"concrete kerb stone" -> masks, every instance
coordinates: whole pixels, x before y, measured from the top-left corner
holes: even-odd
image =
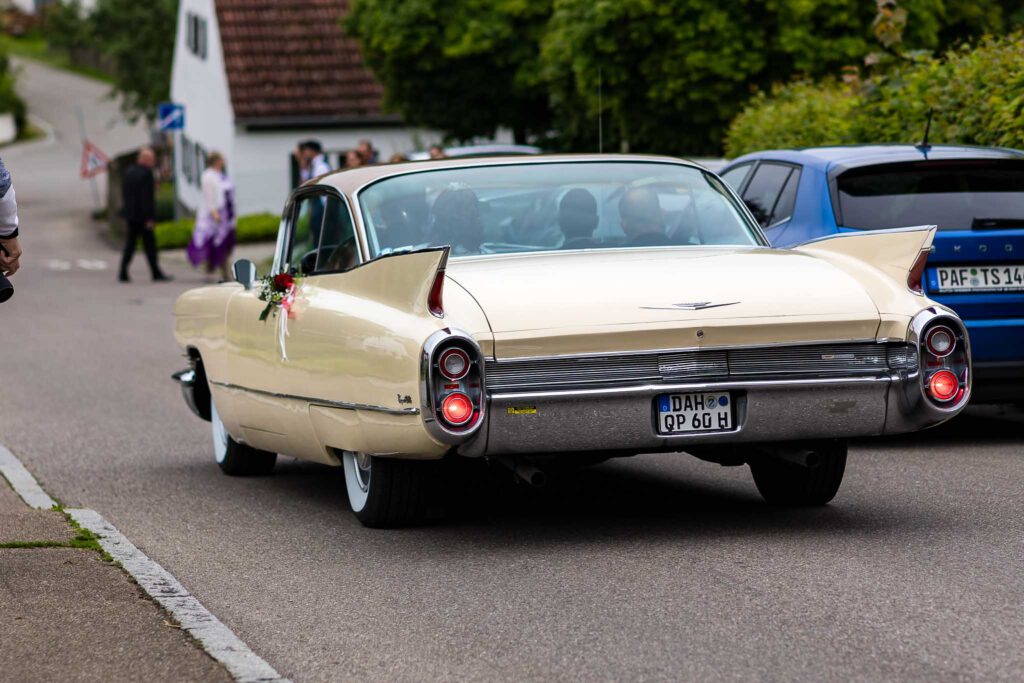
[[[142,588],[172,615],[184,630],[194,637],[211,656],[222,664],[236,680],[247,683],[287,681],[276,670],[250,650],[237,636],[213,615],[170,574],[138,549],[112,525],[95,511],[83,509],[66,510],[78,524],[95,534],[104,550],[123,566]]]
[[[67,509],[66,511],[77,524],[96,535],[102,548],[127,571],[145,592],[162,606],[201,646],[210,656],[221,664],[235,680],[244,683],[289,683],[286,679],[255,653],[225,625],[211,613],[168,572],[142,552],[97,512],[87,509]],[[58,505],[39,485],[37,481],[12,452],[0,444],[0,472],[26,504],[38,510],[49,510]]]
[[[4,446],[0,444],[0,472],[10,483],[12,487],[29,507],[40,510],[52,510],[58,503],[44,491],[33,476],[15,456]]]

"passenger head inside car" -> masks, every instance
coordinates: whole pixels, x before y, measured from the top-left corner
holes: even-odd
[[[380,227],[378,231],[378,238],[382,246],[391,249],[416,246],[426,242],[425,229],[428,224],[430,212],[425,192],[422,188],[418,191],[414,191],[389,198],[382,202],[379,209]]]
[[[559,202],[558,221],[559,227],[564,236],[562,248],[570,249],[591,247],[593,233],[599,222],[596,199],[588,190],[581,188],[570,189]]]
[[[483,227],[478,198],[475,192],[467,187],[450,187],[440,193],[436,199],[432,208],[434,231],[434,241],[438,244],[451,244],[453,254],[478,254],[483,240]]]
[[[669,244],[669,240],[665,233],[663,213],[657,193],[648,188],[639,187],[626,190],[619,202],[619,208],[621,227],[626,237],[629,246],[657,246]]]

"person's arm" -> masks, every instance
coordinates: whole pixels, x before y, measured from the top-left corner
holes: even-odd
[[[9,172],[0,159],[0,244],[3,248],[0,252],[0,272],[10,275],[16,272],[20,266],[19,260],[22,252],[18,239],[19,229],[19,223],[15,190]]]
[[[143,214],[145,218],[146,227],[151,230],[155,228],[155,176],[152,170],[147,168],[143,185],[143,190],[141,198],[143,205]]]

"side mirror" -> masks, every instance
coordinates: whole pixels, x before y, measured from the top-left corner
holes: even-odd
[[[235,281],[241,284],[247,290],[251,289],[257,278],[256,266],[250,259],[239,259],[234,262],[233,267],[233,272]]]

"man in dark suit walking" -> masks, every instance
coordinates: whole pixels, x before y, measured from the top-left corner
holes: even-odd
[[[155,226],[155,182],[153,170],[156,164],[156,155],[150,147],[140,149],[136,163],[125,171],[122,181],[122,215],[127,224],[125,245],[120,268],[119,278],[120,282],[130,282],[128,270],[133,259],[137,241],[141,238],[150,268],[153,281],[167,281],[173,279],[161,271],[158,263],[157,250],[154,232]]]

